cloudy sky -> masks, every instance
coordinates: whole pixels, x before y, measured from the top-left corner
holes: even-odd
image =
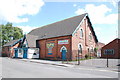
[[[23,29],[24,33],[27,33],[33,29],[37,27],[41,27],[41,26],[45,25],[58,21],[71,17],[85,13],[88,13],[89,16],[99,41],[107,44],[109,42],[117,37],[118,27],[118,23],[117,25],[118,19],[118,7],[117,0],[115,0],[107,1],[107,0],[95,2],[94,0],[91,3],[90,1],[88,2],[85,0],[79,1],[81,0],[74,2],[76,1],[67,2],[69,1],[60,0],[57,2],[54,1],[56,0],[49,0],[49,2],[46,0],[0,0],[0,24],[5,24],[8,22],[12,22],[13,24],[13,26],[15,26],[19,27]]]

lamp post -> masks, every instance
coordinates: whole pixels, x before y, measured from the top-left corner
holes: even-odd
[[[107,67],[109,67],[108,64],[108,52],[107,55]]]
[[[80,59],[79,54],[80,50],[78,50],[78,65],[80,65]]]

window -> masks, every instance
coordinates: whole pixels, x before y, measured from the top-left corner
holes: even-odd
[[[80,38],[83,38],[83,29],[80,29]]]
[[[88,49],[88,53],[90,53],[89,47]]]
[[[80,43],[78,47],[78,52],[81,53],[82,53],[82,47]]]
[[[105,55],[109,54],[107,55],[113,55],[114,53],[114,49],[105,49],[104,52]]]
[[[89,40],[92,40],[92,34],[90,32],[89,36]]]
[[[23,50],[21,49],[19,49],[19,53],[23,53]]]
[[[22,44],[24,45],[21,47],[25,48],[26,46],[26,44]]]
[[[94,52],[94,48],[92,46],[91,48],[91,52]]]

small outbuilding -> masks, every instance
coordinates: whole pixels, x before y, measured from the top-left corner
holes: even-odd
[[[34,59],[39,58],[39,49],[37,48],[14,48],[15,54],[14,52],[14,57],[17,58],[31,59],[36,58]]]
[[[26,35],[22,38],[24,38],[22,42],[21,47],[14,48],[14,57],[17,58],[23,58],[28,59],[35,58],[39,58],[39,48],[36,48],[36,41],[37,37],[29,34]]]
[[[102,51],[101,58],[108,58],[106,57],[113,59],[120,59],[120,39],[118,38],[115,39],[107,44],[103,47],[102,46],[102,50],[100,51]]]
[[[9,42],[4,45],[3,44],[2,51],[3,52],[1,52],[3,57],[12,57],[14,54],[14,48],[18,48],[19,47],[22,40],[23,39],[16,39],[18,40],[13,40]]]

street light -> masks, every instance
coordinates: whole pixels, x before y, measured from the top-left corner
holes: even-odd
[[[80,57],[79,56],[80,50],[78,50],[78,65],[80,65]]]
[[[107,67],[109,67],[108,64],[108,51],[107,54]]]

